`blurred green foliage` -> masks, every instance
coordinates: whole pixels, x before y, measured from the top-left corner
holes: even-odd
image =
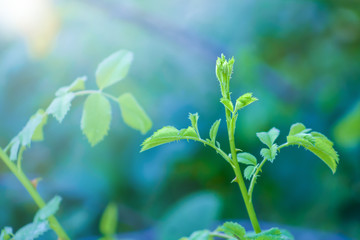
[[[57,1],[51,3],[58,21],[55,38],[49,38],[51,48],[38,52],[23,35],[13,32],[0,34],[0,143],[2,147],[17,133],[37,108],[48,106],[57,88],[70,83],[77,76],[93,71],[101,59],[121,48],[134,52],[134,61],[127,78],[112,90],[117,93],[132,92],[153,120],[155,130],[168,123],[180,129],[188,125],[187,114],[199,111],[199,132],[207,132],[212,122],[224,116],[221,103],[216,104],[220,94],[214,70],[216,57],[222,53],[235,58],[232,86],[234,97],[251,91],[263,104],[254,104],[239,115],[238,136],[243,136],[236,142],[240,148],[255,152],[259,150],[255,132],[266,131],[275,125],[284,135],[292,122],[303,122],[333,139],[341,160],[337,173],[333,176],[325,166],[308,152],[284,149],[281,156],[259,177],[254,205],[261,220],[338,232],[354,238],[360,238],[360,155],[358,109],[360,98],[360,5],[355,1],[296,0],[192,1],[99,1]],[[139,154],[140,144],[146,137],[125,127],[118,113],[114,112],[111,132],[106,140],[94,148],[89,147],[78,126],[82,107],[75,101],[71,112],[61,125],[53,121],[46,126],[44,132],[45,142],[33,144],[32,149],[24,154],[23,170],[32,178],[43,177],[37,188],[47,200],[56,194],[63,196],[63,202],[58,214],[65,227],[76,237],[99,235],[98,226],[103,211],[110,200],[118,205],[119,232],[137,230],[160,224],[175,203],[190,194],[205,190],[214,192],[222,202],[218,219],[238,219],[247,217],[241,198],[234,185],[229,184],[233,177],[229,168],[209,150],[195,143],[180,143]],[[9,173],[4,164],[0,164],[0,226],[10,225],[17,229],[31,220],[36,208],[24,190]],[[227,149],[224,125],[220,126],[218,139]],[[39,34],[38,39],[47,39]]]

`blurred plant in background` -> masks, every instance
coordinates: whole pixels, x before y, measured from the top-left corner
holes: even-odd
[[[128,91],[136,95],[153,120],[155,130],[166,124],[186,126],[184,113],[198,111],[204,121],[199,130],[207,131],[210,123],[222,116],[221,104],[214,105],[219,96],[213,67],[216,57],[223,52],[227,55],[234,55],[237,60],[233,80],[234,95],[252,90],[262,103],[249,109],[248,118],[240,119],[239,132],[246,141],[238,143],[250,150],[257,150],[255,132],[264,131],[274,126],[286,132],[289,122],[303,122],[331,137],[343,160],[334,177],[316,161],[309,161],[310,153],[299,152],[290,162],[288,157],[291,151],[284,150],[278,167],[269,166],[260,181],[256,205],[262,220],[339,232],[358,239],[360,235],[360,144],[359,138],[360,64],[360,5],[352,1],[296,0],[255,0],[210,2],[205,0],[191,1],[94,1],[64,1],[36,0],[29,8],[27,1],[0,1],[0,142],[2,146],[21,129],[27,119],[38,107],[49,104],[56,89],[78,76],[95,68],[98,62],[110,53],[120,48],[130,49],[135,54],[134,65],[129,74],[133,78],[111,90],[117,93]],[[211,192],[210,202],[219,207],[208,219],[229,219],[246,214],[239,196],[232,196],[234,186],[228,184],[229,169],[212,159],[211,151],[193,144],[185,148],[186,142],[138,154],[143,137],[132,134],[132,130],[123,127],[124,122],[112,123],[114,130],[105,142],[93,149],[89,147],[77,128],[81,105],[74,101],[74,110],[63,123],[61,128],[54,122],[45,127],[45,135],[57,136],[44,143],[35,144],[24,156],[35,161],[23,163],[31,176],[43,176],[47,186],[39,184],[39,192],[48,199],[55,194],[63,196],[62,206],[58,214],[65,226],[77,225],[77,229],[67,227],[76,236],[100,235],[97,227],[103,211],[110,200],[118,206],[118,232],[142,229],[155,225],[167,232],[165,224],[176,207],[180,213],[181,204],[173,204],[186,196],[203,196]],[[31,221],[36,210],[29,197],[24,198],[21,186],[13,180],[5,168],[0,166],[0,216],[0,226],[9,225],[19,227]],[[201,227],[188,225],[185,220],[183,228],[190,232]],[[201,209],[192,217],[201,219]],[[258,121],[249,124],[255,116]],[[225,135],[219,135],[219,139],[226,139]],[[36,13],[30,17],[34,7]],[[25,26],[35,26],[25,30]]]

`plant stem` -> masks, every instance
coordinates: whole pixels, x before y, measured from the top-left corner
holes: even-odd
[[[233,169],[236,177],[236,181],[238,184],[249,216],[252,225],[255,232],[256,233],[260,233],[261,229],[258,221],[256,215],[252,202],[249,200],[249,196],[247,190],[241,171],[239,164],[237,160],[236,150],[235,143],[234,135],[235,131],[235,121],[233,121],[233,118],[229,115],[231,115],[230,111],[226,108],[226,117],[228,125],[228,131],[229,141],[231,152]]]
[[[23,185],[39,208],[43,208],[46,204],[45,202],[34,187],[31,182],[21,170],[17,168],[17,167],[9,158],[4,151],[0,148],[0,157],[3,161],[8,167],[11,171],[21,183]],[[50,216],[48,219],[50,226],[56,233],[60,240],[70,240],[70,239],[60,224],[54,216]]]
[[[249,201],[252,202],[252,195],[256,180],[257,177],[259,172],[267,160],[267,159],[264,158],[257,169],[256,170],[256,171],[253,176],[249,187],[248,193],[249,197]]]

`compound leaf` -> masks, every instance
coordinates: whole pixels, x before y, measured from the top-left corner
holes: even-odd
[[[216,231],[222,232],[229,236],[234,237],[237,239],[244,239],[244,237],[246,233],[245,228],[238,224],[239,223],[229,222],[225,222],[224,224],[216,229]]]
[[[116,233],[117,221],[118,210],[116,204],[112,203],[109,203],[104,212],[101,218],[100,223],[100,232],[105,236],[111,236],[115,234]]]
[[[336,172],[336,168],[339,161],[339,157],[337,153],[333,147],[333,144],[327,137],[320,133],[316,132],[309,132],[312,130],[306,128],[302,123],[296,123],[291,126],[289,134],[287,137],[287,145],[296,145],[301,146],[308,150],[312,152],[322,160],[332,171],[334,173]]]
[[[49,106],[46,111],[49,114],[51,114],[61,123],[65,116],[69,110],[71,106],[71,102],[74,98],[75,97],[74,93],[69,92],[54,99]]]
[[[140,131],[143,135],[144,134],[152,127],[152,122],[151,120],[143,109],[138,103],[131,93],[125,93],[118,98],[118,102],[120,107],[122,116],[125,123],[129,126],[135,129]]]
[[[88,96],[85,102],[82,115],[81,124],[81,128],[83,132],[92,146],[96,145],[96,144],[102,140],[107,133],[109,129],[111,120],[111,107],[109,102],[103,95],[99,93],[95,93]]]
[[[133,60],[133,53],[126,50],[121,50],[114,53],[101,62],[98,66],[96,72],[96,82],[100,90],[112,85],[123,79],[127,74],[129,70],[131,64]]]
[[[34,222],[40,222],[46,220],[47,220],[47,218],[53,215],[58,211],[62,199],[60,196],[56,196],[50,200],[46,205],[37,212],[34,218]]]
[[[256,133],[257,136],[260,140],[262,142],[268,146],[270,149],[271,147],[279,135],[280,131],[274,127],[267,132],[262,132]]]
[[[235,112],[248,105],[255,101],[259,100],[251,95],[253,94],[251,93],[245,93],[236,100],[235,108]]]
[[[218,130],[221,120],[220,118],[219,120],[215,121],[212,126],[210,130],[209,134],[211,141],[212,144],[215,144],[216,139]]]
[[[77,91],[86,89],[85,88],[85,82],[87,79],[84,75],[83,77],[79,77],[71,84],[67,86],[63,87],[62,87],[54,94],[58,97],[63,95],[67,93]]]
[[[237,154],[237,158],[238,162],[248,165],[255,165],[257,164],[257,160],[256,157],[251,154],[246,152],[242,152]]]

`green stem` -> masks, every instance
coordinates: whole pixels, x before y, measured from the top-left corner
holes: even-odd
[[[252,178],[248,192],[249,197],[249,201],[252,202],[252,195],[253,191],[256,181],[258,174],[261,170],[261,169],[267,160],[267,159],[264,158],[257,169],[256,170]]]
[[[34,187],[31,182],[21,170],[17,168],[17,167],[9,158],[4,151],[0,148],[0,157],[10,170],[12,172],[25,188],[33,199],[39,208],[43,208],[46,204],[45,202]],[[59,239],[64,240],[71,240],[70,239],[60,224],[54,216],[52,216],[48,218],[48,219],[50,226],[56,233],[59,238]]]
[[[256,215],[252,202],[250,201],[246,186],[243,178],[239,164],[237,160],[236,150],[235,143],[234,135],[235,131],[235,121],[233,121],[233,117],[232,119],[230,115],[231,115],[230,111],[226,108],[226,115],[228,126],[228,131],[229,141],[231,152],[233,169],[236,177],[236,181],[238,184],[249,216],[252,225],[255,232],[256,233],[260,233],[261,229],[258,221]]]
[[[82,90],[84,91],[79,91],[74,93],[76,97],[77,96],[87,95],[99,93],[102,94],[107,97],[116,102],[118,102],[118,99],[115,97],[107,93],[103,92],[99,90]]]

